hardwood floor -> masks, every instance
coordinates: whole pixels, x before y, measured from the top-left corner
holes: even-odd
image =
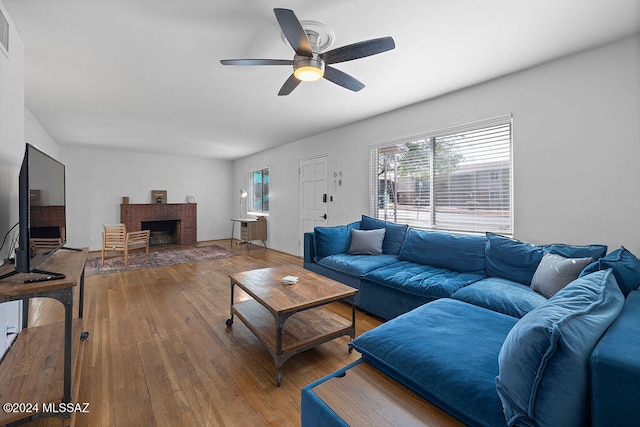
[[[274,362],[266,349],[239,320],[230,329],[224,322],[229,317],[230,289],[228,274],[245,270],[285,264],[302,264],[301,258],[253,246],[249,252],[246,247],[234,245],[233,250],[240,255],[222,259],[144,270],[86,277],[84,328],[90,332],[89,339],[82,344],[78,370],[80,381],[76,383],[76,403],[89,403],[89,413],[76,414],[73,425],[80,427],[89,426],[298,426],[300,422],[300,388],[359,358],[358,352],[347,353],[348,337],[342,337],[291,358],[283,367],[282,387],[276,387]],[[41,299],[32,301],[32,323],[45,323],[61,318],[63,310],[54,303]],[[381,320],[357,311],[357,334],[381,324]],[[351,307],[340,303],[331,308],[346,317],[350,317]],[[60,420],[36,421],[28,425],[61,425]],[[229,249],[229,240],[213,242]]]

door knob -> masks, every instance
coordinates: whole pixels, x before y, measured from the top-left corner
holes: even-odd
[[[326,221],[327,217],[327,214],[326,213],[321,216],[319,217],[325,219]]]

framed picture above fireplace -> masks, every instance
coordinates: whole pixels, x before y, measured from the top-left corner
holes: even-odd
[[[167,191],[165,190],[152,190],[151,193],[151,203],[167,203]]]

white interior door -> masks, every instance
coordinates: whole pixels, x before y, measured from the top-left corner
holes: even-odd
[[[303,236],[305,232],[313,231],[315,226],[326,226],[328,213],[328,154],[307,158],[299,160],[299,214],[300,222],[299,245],[299,255],[303,256]]]

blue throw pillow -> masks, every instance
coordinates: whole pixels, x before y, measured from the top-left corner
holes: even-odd
[[[486,272],[489,277],[498,277],[503,278],[527,285],[530,285],[534,274],[544,254],[544,250],[540,247],[531,244],[488,232],[487,231],[486,236],[488,241],[485,252]]]
[[[404,242],[405,234],[409,226],[405,224],[398,224],[381,220],[363,215],[360,226],[360,230],[369,230],[385,228],[386,231],[383,243],[383,254],[398,255]]]
[[[640,262],[637,257],[621,245],[621,248],[599,260],[599,268],[604,269],[613,268],[613,273],[620,288],[625,297],[633,290],[637,289],[640,285]]]
[[[487,242],[484,236],[457,235],[441,232],[436,232],[413,229],[409,229],[405,237],[405,241],[398,256],[402,260],[446,269],[458,272],[485,275],[485,247]]]
[[[544,304],[529,312],[511,329],[504,342],[498,357],[499,374],[496,380],[497,391],[502,403],[507,425],[566,426],[580,426],[589,424],[589,360],[594,347],[611,323],[616,319],[624,304],[624,298],[610,269],[578,278],[561,290]]]
[[[351,244],[350,230],[359,228],[359,222],[356,222],[346,225],[330,227],[314,227],[314,237],[316,260],[332,255],[347,252]]]

